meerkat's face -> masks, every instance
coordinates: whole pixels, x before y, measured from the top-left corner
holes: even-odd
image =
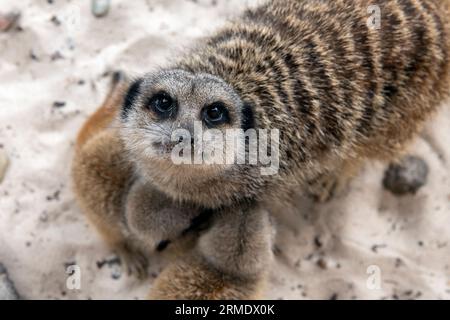
[[[181,175],[192,180],[197,175],[214,175],[223,174],[226,170],[230,170],[233,166],[224,162],[206,163],[208,159],[197,157],[200,143],[203,150],[211,150],[211,144],[217,143],[216,138],[205,141],[205,132],[213,132],[222,135],[224,147],[226,135],[233,129],[247,129],[252,126],[253,118],[251,109],[243,103],[236,91],[223,80],[208,74],[195,74],[180,70],[167,70],[145,76],[132,83],[125,98],[121,116],[121,134],[126,146],[141,169],[152,172],[161,171],[168,175]],[[184,159],[191,159],[180,164],[173,160],[180,155],[179,151],[174,153],[174,148],[181,146],[186,146],[181,153]]]

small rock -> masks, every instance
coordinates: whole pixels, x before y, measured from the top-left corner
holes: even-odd
[[[64,59],[63,55],[58,51],[56,51],[50,56],[51,60],[51,61],[55,61],[57,60]]]
[[[15,288],[13,283],[10,279],[7,272],[6,268],[0,263],[0,300],[16,300],[20,299],[20,298]]]
[[[46,199],[48,201],[59,201],[61,192],[62,191],[58,190],[56,191],[51,195],[47,196]]]
[[[121,263],[120,258],[116,256],[113,256],[96,262],[98,269],[101,269],[106,265],[110,267],[112,267],[116,265],[119,265],[120,267]]]
[[[372,252],[377,253],[378,253],[378,250],[381,249],[385,248],[388,246],[384,244],[376,244],[371,247]]]
[[[76,261],[74,260],[70,261],[64,263],[64,267],[68,273],[69,268],[70,268],[77,265]]]
[[[320,238],[320,236],[316,236],[314,239],[314,243],[317,248],[321,248],[323,244]]]
[[[37,55],[34,51],[35,50],[31,50],[30,52],[30,56],[29,54],[31,60],[35,61],[39,61],[39,57]]]
[[[61,22],[57,16],[52,16],[50,20],[55,26],[60,26],[61,24]]]
[[[121,274],[121,269],[116,267],[114,267],[111,273],[111,277],[113,280],[117,280],[121,278],[122,272]]]
[[[63,108],[66,104],[66,102],[60,101],[56,101],[53,103],[53,107],[56,108]]]
[[[40,214],[39,219],[42,222],[47,222],[48,220],[48,215],[47,211],[44,211]]]
[[[322,269],[324,270],[327,269],[327,264],[325,260],[321,258],[321,260],[320,258],[317,262],[317,266]]]
[[[5,32],[9,30],[14,26],[16,25],[20,17],[20,13],[18,12],[11,12],[6,14],[0,13],[0,30],[1,32]]]
[[[110,0],[92,0],[91,6],[91,10],[94,16],[99,17],[103,17],[107,15],[109,11],[110,5]]]
[[[398,268],[404,265],[404,263],[400,258],[396,258],[395,261],[395,267]]]
[[[391,164],[384,174],[383,184],[386,189],[397,195],[415,194],[420,188],[426,184],[429,171],[428,165],[420,158],[413,156],[409,156],[402,159],[400,163]]]
[[[8,157],[6,153],[7,152],[2,149],[0,149],[0,183],[2,182],[5,176],[7,169],[9,165],[9,161]]]

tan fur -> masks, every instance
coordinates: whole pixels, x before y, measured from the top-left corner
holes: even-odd
[[[107,130],[108,121],[112,121],[111,113],[118,108],[117,99],[107,99],[107,101],[83,128],[77,141],[76,152],[72,168],[75,192],[78,202],[90,221],[97,229],[108,244],[118,252],[128,266],[129,272],[133,272],[141,276],[145,273],[146,257],[142,252],[141,248],[137,247],[135,242],[126,236],[126,228],[122,212],[125,191],[130,183],[133,173],[131,165],[125,162],[123,158],[123,145],[114,130]]]
[[[91,118],[80,134],[74,165],[75,187],[81,206],[110,244],[116,248],[133,247],[124,253],[130,256],[146,256],[162,241],[170,240],[175,248],[186,239],[186,234],[194,235],[189,247],[180,252],[156,282],[151,294],[151,298],[222,299],[255,298],[265,280],[270,261],[273,227],[265,208],[274,203],[284,203],[300,185],[319,201],[325,201],[354,174],[366,159],[392,160],[396,158],[448,96],[450,81],[450,1],[446,0],[274,0],[249,11],[207,39],[169,68],[143,76],[132,83],[124,99],[113,93],[98,113]],[[174,165],[166,150],[173,145],[167,141],[174,130],[182,126],[193,133],[193,121],[201,118],[203,107],[222,101],[229,113],[229,121],[217,128],[223,130],[248,126],[251,114],[253,128],[281,129],[279,175],[265,177],[259,173],[260,166],[241,165]],[[177,108],[163,119],[149,105],[149,100],[162,91],[174,99]],[[381,7],[381,29],[369,28],[367,7],[373,4]],[[121,108],[114,126],[111,110],[116,110]],[[199,225],[197,216],[206,218]]]
[[[149,297],[150,299],[167,300],[188,299],[197,300],[204,300],[231,299],[235,300],[248,299],[261,299],[263,296],[264,280],[260,279],[241,279],[229,276],[219,271],[213,269],[206,263],[199,258],[191,257],[178,260],[165,269],[155,282]]]

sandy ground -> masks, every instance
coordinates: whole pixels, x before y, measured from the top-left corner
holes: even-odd
[[[20,27],[0,34],[0,154],[8,156],[10,164],[0,185],[0,261],[6,268],[20,295],[27,299],[95,299],[114,298],[137,299],[145,297],[164,263],[157,257],[152,257],[149,281],[139,281],[122,273],[116,259],[91,228],[74,201],[69,174],[75,135],[80,126],[104,98],[109,84],[108,71],[119,69],[135,74],[149,70],[176,56],[177,52],[222,24],[227,18],[240,12],[246,5],[247,1],[167,0],[112,1],[110,13],[101,19],[92,16],[88,1],[0,0],[0,12],[18,9],[21,13]],[[328,299],[431,298],[450,299],[450,109],[447,105],[411,149],[411,153],[423,157],[430,169],[427,184],[415,195],[397,197],[384,190],[381,183],[385,166],[378,163],[368,164],[343,195],[324,205],[315,205],[301,198],[296,208],[282,208],[275,261],[266,298],[271,299]],[[81,269],[81,289],[68,289],[66,267],[74,263]]]

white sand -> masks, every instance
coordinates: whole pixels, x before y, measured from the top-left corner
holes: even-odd
[[[122,69],[133,74],[149,70],[176,56],[176,51],[218,27],[229,17],[242,10],[245,1],[206,1],[158,0],[138,1],[112,0],[113,5],[107,17],[97,19],[91,15],[88,1],[72,1],[54,0],[53,6],[44,1],[23,0],[19,2],[0,0],[0,11],[19,9],[22,13],[20,24],[24,31],[0,33],[0,146],[10,158],[10,165],[0,186],[0,262],[5,265],[20,294],[25,298],[101,299],[106,298],[144,298],[163,263],[156,257],[152,258],[150,280],[142,282],[120,273],[117,264],[98,268],[97,262],[111,257],[111,252],[90,227],[74,201],[69,174],[75,136],[82,123],[103,99],[110,79],[102,75],[107,71]],[[383,190],[381,184],[384,168],[383,164],[369,164],[352,184],[349,192],[325,205],[319,206],[300,200],[298,208],[287,214],[278,234],[277,246],[279,250],[272,272],[267,298],[275,299],[382,298],[450,298],[450,112],[448,105],[431,124],[425,135],[413,145],[411,152],[424,158],[430,167],[429,182],[414,196],[396,197]],[[66,265],[74,263],[81,267],[81,290],[66,289]],[[378,266],[381,272],[381,289],[372,291],[366,284],[368,266]],[[65,58],[51,61],[51,57],[57,50]],[[50,21],[54,14],[62,21],[59,27]],[[66,102],[65,107],[52,107],[55,101]],[[36,60],[30,59],[30,52],[37,56]],[[76,18],[78,7],[81,13],[80,18]]]

